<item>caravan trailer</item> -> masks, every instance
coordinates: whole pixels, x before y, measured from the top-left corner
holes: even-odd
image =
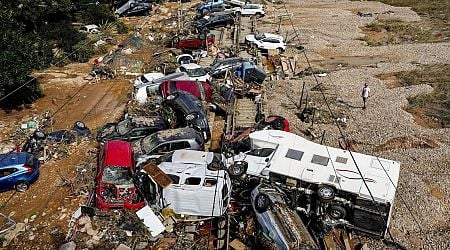
[[[249,134],[252,149],[273,149],[273,152],[262,161],[266,164],[258,175],[268,178],[270,182],[278,184],[293,200],[293,204],[296,209],[303,212],[308,216],[314,214],[320,217],[325,224],[332,225],[342,225],[378,237],[383,237],[389,225],[400,169],[400,163],[398,162],[377,157],[326,146],[309,141],[295,134],[277,130],[264,130]],[[256,169],[249,165],[247,169]],[[252,162],[246,162],[247,166]]]

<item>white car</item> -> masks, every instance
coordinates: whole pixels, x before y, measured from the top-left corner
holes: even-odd
[[[277,49],[281,52],[282,52],[286,49],[286,45],[282,36],[274,34],[268,33],[258,33],[260,34],[251,35],[247,35],[245,38],[246,42],[251,44],[255,44],[258,48],[259,49]]]
[[[265,15],[265,11],[263,10],[263,6],[260,4],[247,4],[240,7],[236,7],[232,9],[232,10],[245,16],[248,15],[255,15],[259,17],[261,17]]]
[[[151,73],[148,73],[138,77],[134,82],[134,97],[138,102],[142,104],[146,103],[148,96],[152,95],[157,93],[160,84],[165,81],[174,79],[183,80],[190,80],[189,76],[185,73],[174,73],[167,75],[165,75],[159,72],[155,72]]]
[[[83,27],[79,28],[79,32],[85,33],[96,34],[100,32],[100,28],[96,25],[92,24],[93,25],[89,25],[81,26]]]
[[[183,64],[176,69],[176,72],[185,72],[189,76],[189,80],[196,81],[201,81],[206,82],[206,81],[210,82],[211,81],[211,77],[207,71],[207,70],[200,66],[200,65],[193,63],[186,63],[188,64]]]

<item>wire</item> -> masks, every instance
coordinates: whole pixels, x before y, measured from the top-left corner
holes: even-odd
[[[328,109],[331,116],[338,129],[341,136],[344,140],[344,141],[348,141],[340,126],[328,102],[322,89],[318,88],[321,94],[327,108]],[[357,169],[360,176],[361,176],[362,180],[370,195],[373,202],[376,206],[377,211],[381,214],[378,203],[376,202],[360,169],[353,155],[351,150],[349,150],[350,155]],[[296,36],[300,43],[300,39],[298,35],[297,31],[291,18],[285,3],[283,3],[283,5],[289,19]],[[396,243],[396,242],[390,231],[389,227],[386,227],[387,231],[390,237],[393,241],[395,245],[395,247],[399,249],[400,247],[398,243]],[[303,53],[307,62],[308,66],[311,68],[311,64],[305,50],[303,50]],[[317,84],[319,85],[319,82],[315,74],[312,74]],[[418,224],[419,228],[421,228],[420,224]],[[430,249],[433,249],[432,245]],[[388,174],[389,180],[390,178]],[[405,205],[406,207],[406,202]]]

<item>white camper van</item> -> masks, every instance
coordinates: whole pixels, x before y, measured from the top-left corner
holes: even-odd
[[[208,152],[189,150],[177,150],[172,153],[162,156],[163,160],[158,166],[165,174],[171,178],[172,182],[168,187],[162,188],[148,175],[142,169],[135,181],[136,186],[143,195],[149,204],[158,206],[162,208],[167,206],[173,209],[175,213],[180,214],[202,216],[220,216],[225,213],[230,201],[231,189],[231,181],[225,169],[224,157],[222,155]]]
[[[274,151],[259,161],[246,161],[243,165],[250,169],[261,169],[260,175],[281,186],[287,193],[294,194],[296,206],[307,214],[320,211],[328,224],[338,223],[376,236],[383,237],[388,226],[400,172],[400,163],[395,161],[380,158],[373,156],[348,151],[314,143],[292,133],[276,130],[265,130],[255,132],[249,135],[251,143],[252,151]],[[259,166],[250,166],[253,164],[259,164]],[[248,170],[246,174],[252,174]],[[372,197],[376,201],[372,203]]]

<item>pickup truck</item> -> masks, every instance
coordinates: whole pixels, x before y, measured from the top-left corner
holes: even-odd
[[[195,9],[200,12],[201,12],[218,7],[224,4],[224,0],[210,0],[200,5]]]

